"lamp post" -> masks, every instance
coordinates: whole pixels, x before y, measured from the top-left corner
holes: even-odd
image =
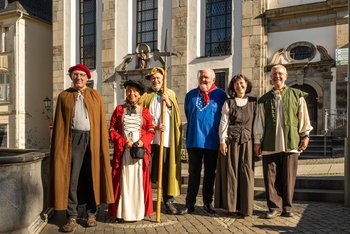
[[[49,127],[50,131],[51,131],[53,127],[51,113],[52,115],[52,101],[47,95],[43,100],[45,109],[43,113],[43,115],[45,111],[46,117],[49,121]]]

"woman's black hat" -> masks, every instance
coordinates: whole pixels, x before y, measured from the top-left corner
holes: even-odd
[[[134,87],[138,89],[140,93],[141,96],[144,93],[145,89],[144,85],[139,81],[130,80],[126,80],[128,81],[124,82],[124,88],[126,88],[128,86]]]

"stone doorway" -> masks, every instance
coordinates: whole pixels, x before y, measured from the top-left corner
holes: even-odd
[[[296,88],[308,93],[309,94],[306,98],[307,106],[312,127],[313,125],[313,131],[312,129],[311,134],[316,134],[317,132],[318,115],[317,114],[317,102],[318,98],[316,90],[311,86],[306,84],[302,84],[304,85],[294,85],[291,87]]]

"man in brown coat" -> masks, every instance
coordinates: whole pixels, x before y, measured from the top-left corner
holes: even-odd
[[[84,64],[78,64],[68,69],[73,86],[60,93],[57,100],[51,148],[50,182],[50,198],[52,206],[57,210],[66,210],[68,221],[65,225],[61,227],[61,231],[66,232],[70,232],[74,231],[77,225],[76,221],[78,214],[77,208],[79,204],[86,203],[87,214],[87,226],[90,227],[96,226],[96,216],[97,206],[101,203],[113,203],[113,193],[110,166],[109,146],[108,137],[107,126],[104,107],[101,95],[95,90],[90,88],[86,85],[88,79],[92,77],[89,70]]]

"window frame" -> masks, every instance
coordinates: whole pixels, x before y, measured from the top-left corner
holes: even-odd
[[[4,140],[0,141],[0,148],[7,148],[8,146],[8,124],[0,124],[0,139],[1,139],[1,135],[2,129],[6,130],[3,132],[7,133],[3,135],[6,136],[2,138]]]
[[[153,51],[158,48],[158,0],[137,0],[136,3],[136,46],[141,43],[144,43],[148,45],[151,49]],[[152,1],[153,7],[151,8],[146,9],[142,9],[142,2],[146,2],[147,1]],[[151,40],[144,40],[143,35],[148,33],[153,35]],[[150,14],[154,18],[143,20],[143,14],[147,14],[146,13]],[[144,24],[147,23],[151,23],[153,27],[149,30],[144,30],[145,25]]]
[[[300,42],[296,42],[288,46],[288,47],[286,50],[286,56],[289,61],[303,61],[307,60],[310,61],[315,58],[316,52],[316,48],[312,43],[305,41],[298,41]],[[311,51],[311,53],[309,57],[306,57],[302,59],[295,59],[293,55],[292,57],[291,51],[298,47],[308,47]]]
[[[205,38],[204,41],[204,56],[207,57],[223,56],[232,54],[232,1],[226,0],[218,0],[214,2],[211,0],[205,0],[205,19],[204,34]],[[213,5],[220,3],[225,3],[225,12],[222,14],[216,14],[208,15],[208,13],[213,11]],[[223,31],[224,36],[225,40],[221,40],[213,41],[212,35],[213,31]],[[213,28],[213,21],[220,16],[224,16],[224,27],[219,27]],[[218,50],[212,47],[216,44],[219,46],[224,46],[224,48]],[[230,4],[230,8],[228,8],[228,4]],[[230,38],[227,41],[226,37]],[[209,6],[211,10],[209,11]]]
[[[97,21],[96,17],[97,11],[97,4],[96,0],[80,0],[79,3],[79,61],[84,64],[90,69],[96,69],[96,59],[97,33],[97,27],[96,29]],[[87,2],[92,2],[94,5],[94,9],[93,9],[89,11],[84,11],[84,3],[89,3]],[[88,34],[85,34],[83,29],[87,27],[89,26],[93,28],[93,32]],[[84,45],[84,41],[88,38],[86,37],[91,37],[92,39],[91,45],[87,46]],[[85,16],[88,14],[92,14],[91,18],[92,22],[84,23],[84,21],[87,17]],[[89,56],[85,55],[90,48],[91,51]],[[87,61],[92,61],[90,62]]]
[[[229,70],[228,68],[224,68],[222,69],[214,69],[214,71],[216,79],[215,83],[217,87],[223,89],[225,91],[227,90],[228,84],[228,78]],[[221,87],[221,85],[217,83],[218,79],[218,74],[220,74],[221,73],[225,74],[223,75],[224,81],[224,87]]]
[[[0,76],[5,76],[4,78],[5,82],[3,84],[0,79],[0,81],[0,103],[6,103],[10,102],[11,98],[11,87],[10,78],[11,78],[9,73],[5,72],[0,72]],[[4,93],[4,98],[1,98],[2,97],[2,93]]]

